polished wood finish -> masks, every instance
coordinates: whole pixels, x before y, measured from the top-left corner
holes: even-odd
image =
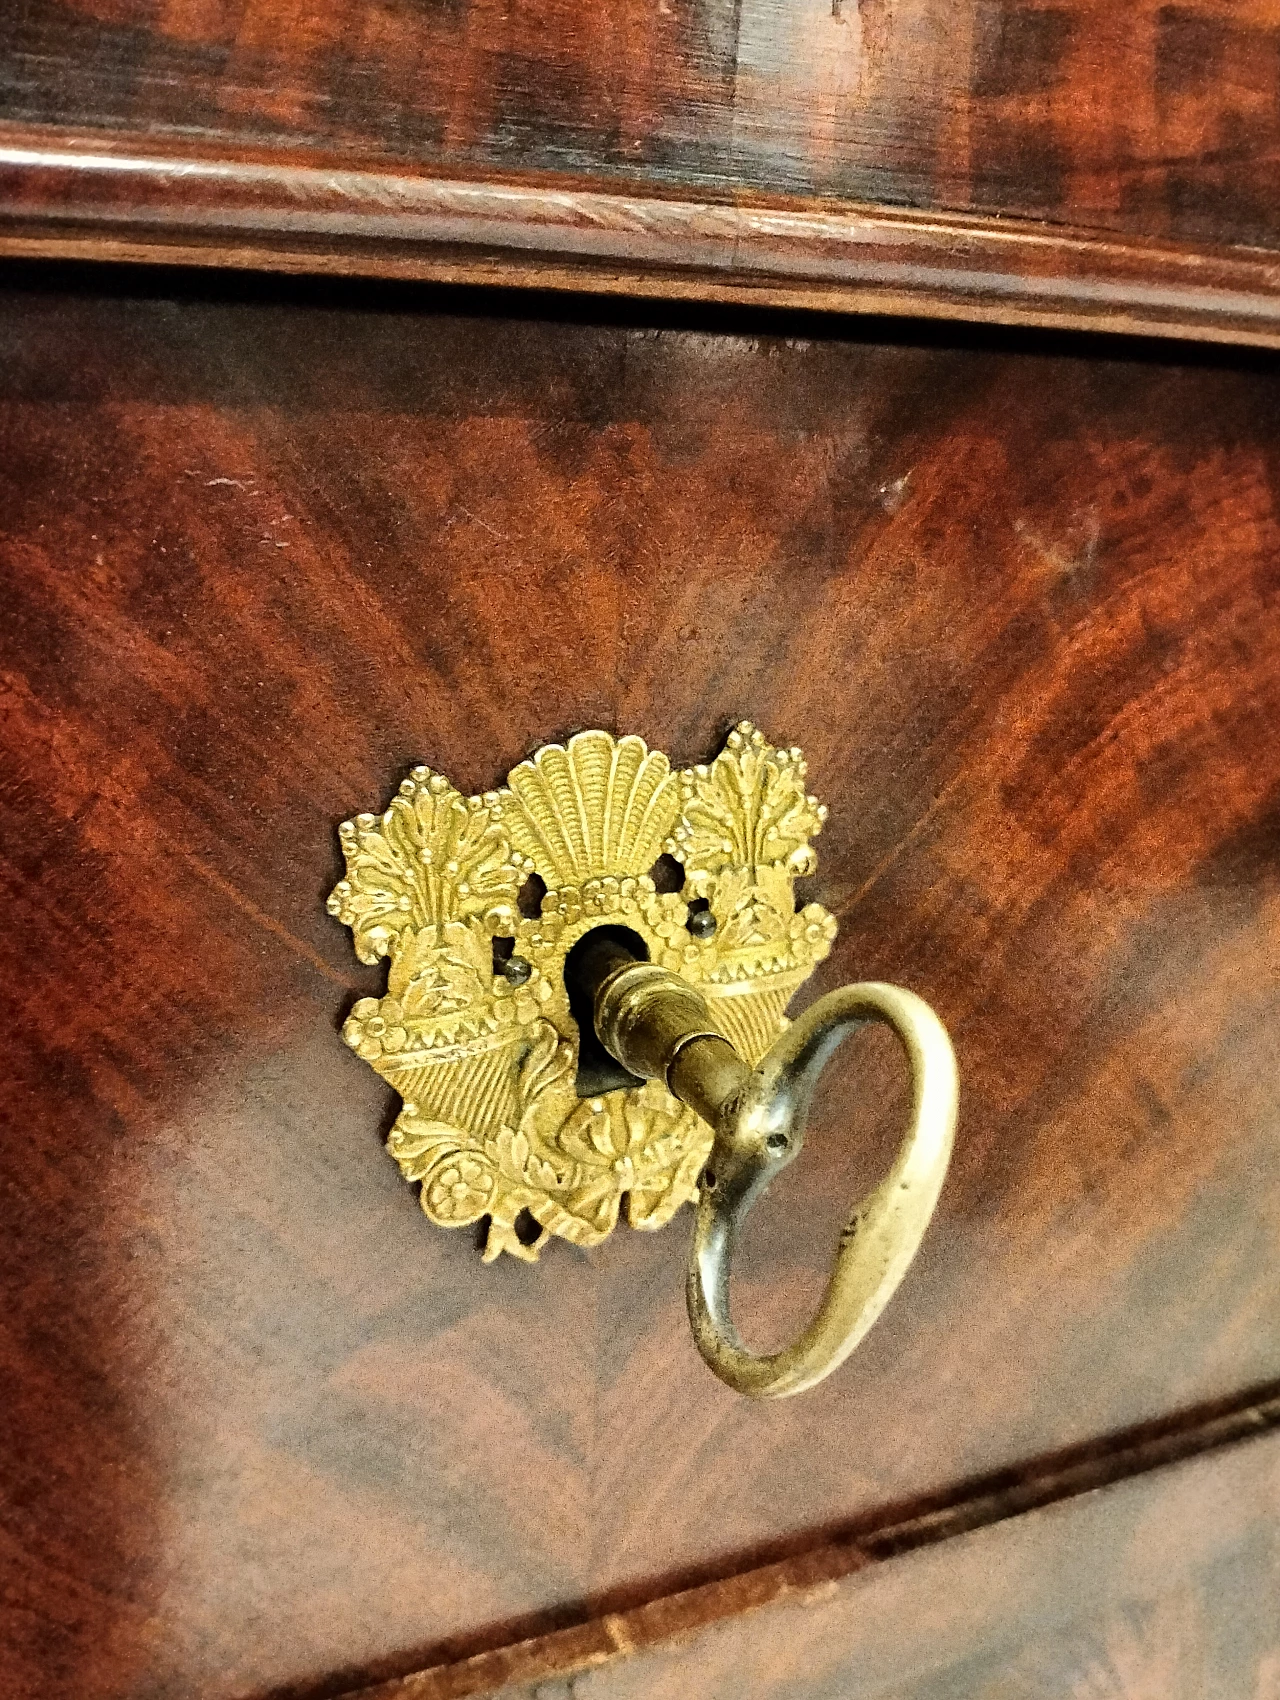
[[[420,296],[95,294],[76,281],[4,297],[0,394],[0,680],[8,1011],[3,1266],[5,1677],[16,1696],[316,1695],[426,1667],[763,1563],[969,1476],[1276,1378],[1277,986],[1280,568],[1273,370],[1166,353],[805,334],[753,321],[644,324],[471,316]],[[587,724],[639,731],[680,759],[705,758],[740,715],[807,746],[813,787],[831,806],[815,891],[841,915],[841,940],[814,988],[858,977],[898,979],[931,999],[953,1032],[966,1086],[954,1172],[916,1268],[855,1361],[807,1398],[763,1410],[734,1398],[698,1362],[683,1317],[684,1226],[485,1270],[467,1236],[432,1230],[377,1144],[391,1097],[336,1035],[351,998],[377,987],[321,901],[339,871],[334,824],[426,758],[478,790],[539,743]],[[782,1337],[816,1293],[847,1197],[876,1171],[901,1109],[897,1059],[868,1039],[846,1059],[750,1247],[739,1302],[755,1338]]]
[[[368,273],[995,320],[1276,343],[1280,284],[1274,162],[1280,138],[1280,7],[1275,0],[1228,6],[1221,0],[1066,0],[1049,5],[1000,0],[644,0],[547,0],[519,8],[486,0],[221,3],[217,0],[23,0],[0,15],[0,253]]]
[[[438,5],[305,0],[283,9],[276,0],[170,0],[162,9],[131,0],[19,0],[0,20],[0,56],[7,68],[3,114],[16,123],[334,149],[353,160],[375,156],[481,175],[513,169],[612,177],[659,188],[768,192],[1040,218],[1132,235],[1268,246],[1280,245],[1273,158],[1280,141],[1280,11],[1274,1],[1132,0],[1121,8],[1101,0],[744,0],[740,3],[548,0],[517,8],[487,0],[444,0]]]
[[[828,1700],[1097,1700],[1270,1700],[1280,1668],[1280,1434],[1135,1479],[895,1560],[861,1568],[834,1584],[817,1579],[800,1583],[696,1632],[642,1650],[627,1645],[627,1621],[613,1624],[613,1644],[563,1680],[516,1681],[486,1691],[513,1700],[700,1700]],[[442,1673],[390,1683],[360,1700],[457,1700],[469,1691]]]
[[[477,1695],[554,1694],[553,1679],[569,1685],[583,1672],[634,1659],[641,1666],[623,1679],[628,1692],[647,1693],[650,1669],[658,1694],[670,1688],[691,1640],[696,1661],[708,1628],[781,1602],[829,1600],[846,1579],[872,1566],[1089,1494],[1280,1429],[1280,1386],[1271,1386],[1217,1408],[1191,1412],[958,1487],[905,1519],[866,1525],[791,1557],[578,1625],[365,1689],[358,1700],[464,1700]],[[839,1630],[819,1628],[819,1656],[804,1663],[803,1648],[814,1626],[812,1617],[799,1638],[772,1613],[747,1633],[754,1645],[737,1662],[739,1693],[751,1692],[743,1673],[756,1667],[762,1649],[768,1661],[778,1640],[789,1677],[803,1664],[802,1682],[815,1666],[838,1664],[850,1648]],[[1256,1497],[1234,1508],[1263,1540],[1263,1554],[1251,1553],[1233,1581],[1263,1612],[1273,1591],[1265,1548],[1271,1533],[1266,1510]],[[985,1607],[1000,1639],[1000,1614],[1018,1626],[1031,1592],[1016,1589]],[[972,1559],[962,1546],[938,1566],[947,1575],[973,1573]],[[931,1650],[944,1664],[954,1645],[944,1634]],[[1158,1494],[1162,1517],[1176,1540],[1177,1522]],[[1231,1472],[1211,1458],[1205,1467],[1219,1482]],[[1008,1540],[1026,1546],[1025,1531],[1013,1529]],[[777,1686],[777,1672],[766,1678],[764,1693]],[[910,1633],[917,1649],[922,1638],[918,1630]],[[849,1693],[847,1669],[841,1693]]]

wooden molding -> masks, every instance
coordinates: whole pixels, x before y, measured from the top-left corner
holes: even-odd
[[[898,1515],[891,1514],[774,1563],[762,1565],[624,1610],[602,1614],[587,1622],[350,1692],[348,1700],[464,1700],[590,1670],[683,1641],[712,1625],[783,1602],[830,1598],[844,1580],[887,1560],[1001,1523],[1280,1429],[1280,1384],[1275,1384],[1109,1437],[959,1488]]]
[[[1217,249],[1119,238],[1064,225],[801,200],[687,198],[547,174],[505,178],[426,175],[314,154],[164,146],[144,138],[0,125],[0,254],[11,257],[139,262],[509,286],[1136,334],[1280,347],[1280,257],[1260,249]]]

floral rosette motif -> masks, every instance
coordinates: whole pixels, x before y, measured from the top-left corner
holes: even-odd
[[[577,1088],[578,1034],[564,982],[564,962],[576,942],[595,926],[624,926],[641,940],[651,959],[699,983],[725,1032],[754,1062],[781,1029],[786,1001],[830,943],[835,922],[815,904],[795,914],[791,881],[813,866],[810,839],[826,812],[803,792],[800,752],[776,750],[744,723],[714,763],[682,773],[637,737],[588,732],[538,751],[496,792],[468,798],[427,767],[414,768],[383,815],[362,814],[339,829],[348,871],[329,899],[329,912],[350,928],[361,961],[390,960],[386,996],[357,1001],[344,1025],[344,1038],[405,1100],[387,1144],[431,1221],[456,1228],[486,1220],[485,1260],[506,1252],[532,1261],[551,1234],[588,1247],[611,1233],[621,1213],[636,1228],[660,1227],[694,1194],[712,1131],[656,1081],[582,1097]],[[684,864],[684,889],[660,892],[653,873],[665,852]],[[538,915],[521,914],[521,891],[532,873],[546,886]],[[513,940],[510,962],[495,959],[496,938]],[[715,921],[690,927],[691,905]]]

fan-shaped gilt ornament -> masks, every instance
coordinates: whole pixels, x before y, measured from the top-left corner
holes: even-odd
[[[577,1031],[565,982],[565,958],[584,933],[602,926],[623,927],[642,940],[651,962],[677,971],[704,995],[716,1025],[754,1066],[785,1027],[786,1004],[835,938],[835,920],[817,903],[795,910],[794,879],[816,865],[811,843],[826,812],[804,789],[805,765],[798,749],[777,749],[748,723],[741,723],[712,763],[681,771],[637,737],[590,731],[538,750],[495,793],[465,798],[439,773],[417,766],[382,815],[362,814],[339,829],[348,872],[329,898],[328,911],[351,929],[360,960],[391,959],[386,996],[359,1000],[344,1026],[344,1038],[404,1099],[387,1144],[431,1221],[452,1228],[488,1219],[485,1261],[507,1252],[533,1261],[550,1235],[591,1246],[611,1232],[623,1207],[632,1227],[656,1230],[694,1195],[712,1143],[712,1129],[656,1080],[580,1096]],[[684,887],[660,893],[650,870],[665,853],[683,865]],[[546,884],[539,916],[522,917],[517,896],[534,873]],[[517,1234],[517,1217],[526,1210],[542,1230],[530,1245]],[[505,963],[493,941],[512,940]]]

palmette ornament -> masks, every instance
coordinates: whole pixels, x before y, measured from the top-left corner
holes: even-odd
[[[592,730],[543,748],[512,771],[502,790],[469,799],[427,767],[416,767],[382,815],[362,814],[339,829],[348,872],[329,898],[328,911],[350,928],[361,961],[390,958],[387,994],[355,1004],[343,1037],[404,1100],[387,1143],[406,1180],[419,1183],[423,1212],[440,1226],[462,1227],[487,1218],[486,1262],[505,1252],[532,1261],[552,1234],[583,1246],[610,1234],[623,1207],[632,1227],[656,1230],[693,1198],[714,1137],[711,1128],[656,1080],[579,1097],[577,1029],[565,985],[564,962],[579,939],[599,926],[624,927],[643,941],[651,962],[676,971],[705,996],[715,1024],[750,1063],[758,1062],[784,1028],[787,1002],[832,945],[836,922],[816,903],[795,911],[794,880],[816,866],[812,845],[826,812],[805,790],[801,752],[776,748],[742,722],[712,763],[680,772],[639,738]],[[658,892],[651,870],[664,852],[683,865],[681,892]],[[538,917],[521,917],[517,896],[534,873],[546,886]],[[524,1244],[515,1224],[524,1210],[541,1226],[537,1240]],[[519,972],[503,971],[493,945],[510,938]]]

